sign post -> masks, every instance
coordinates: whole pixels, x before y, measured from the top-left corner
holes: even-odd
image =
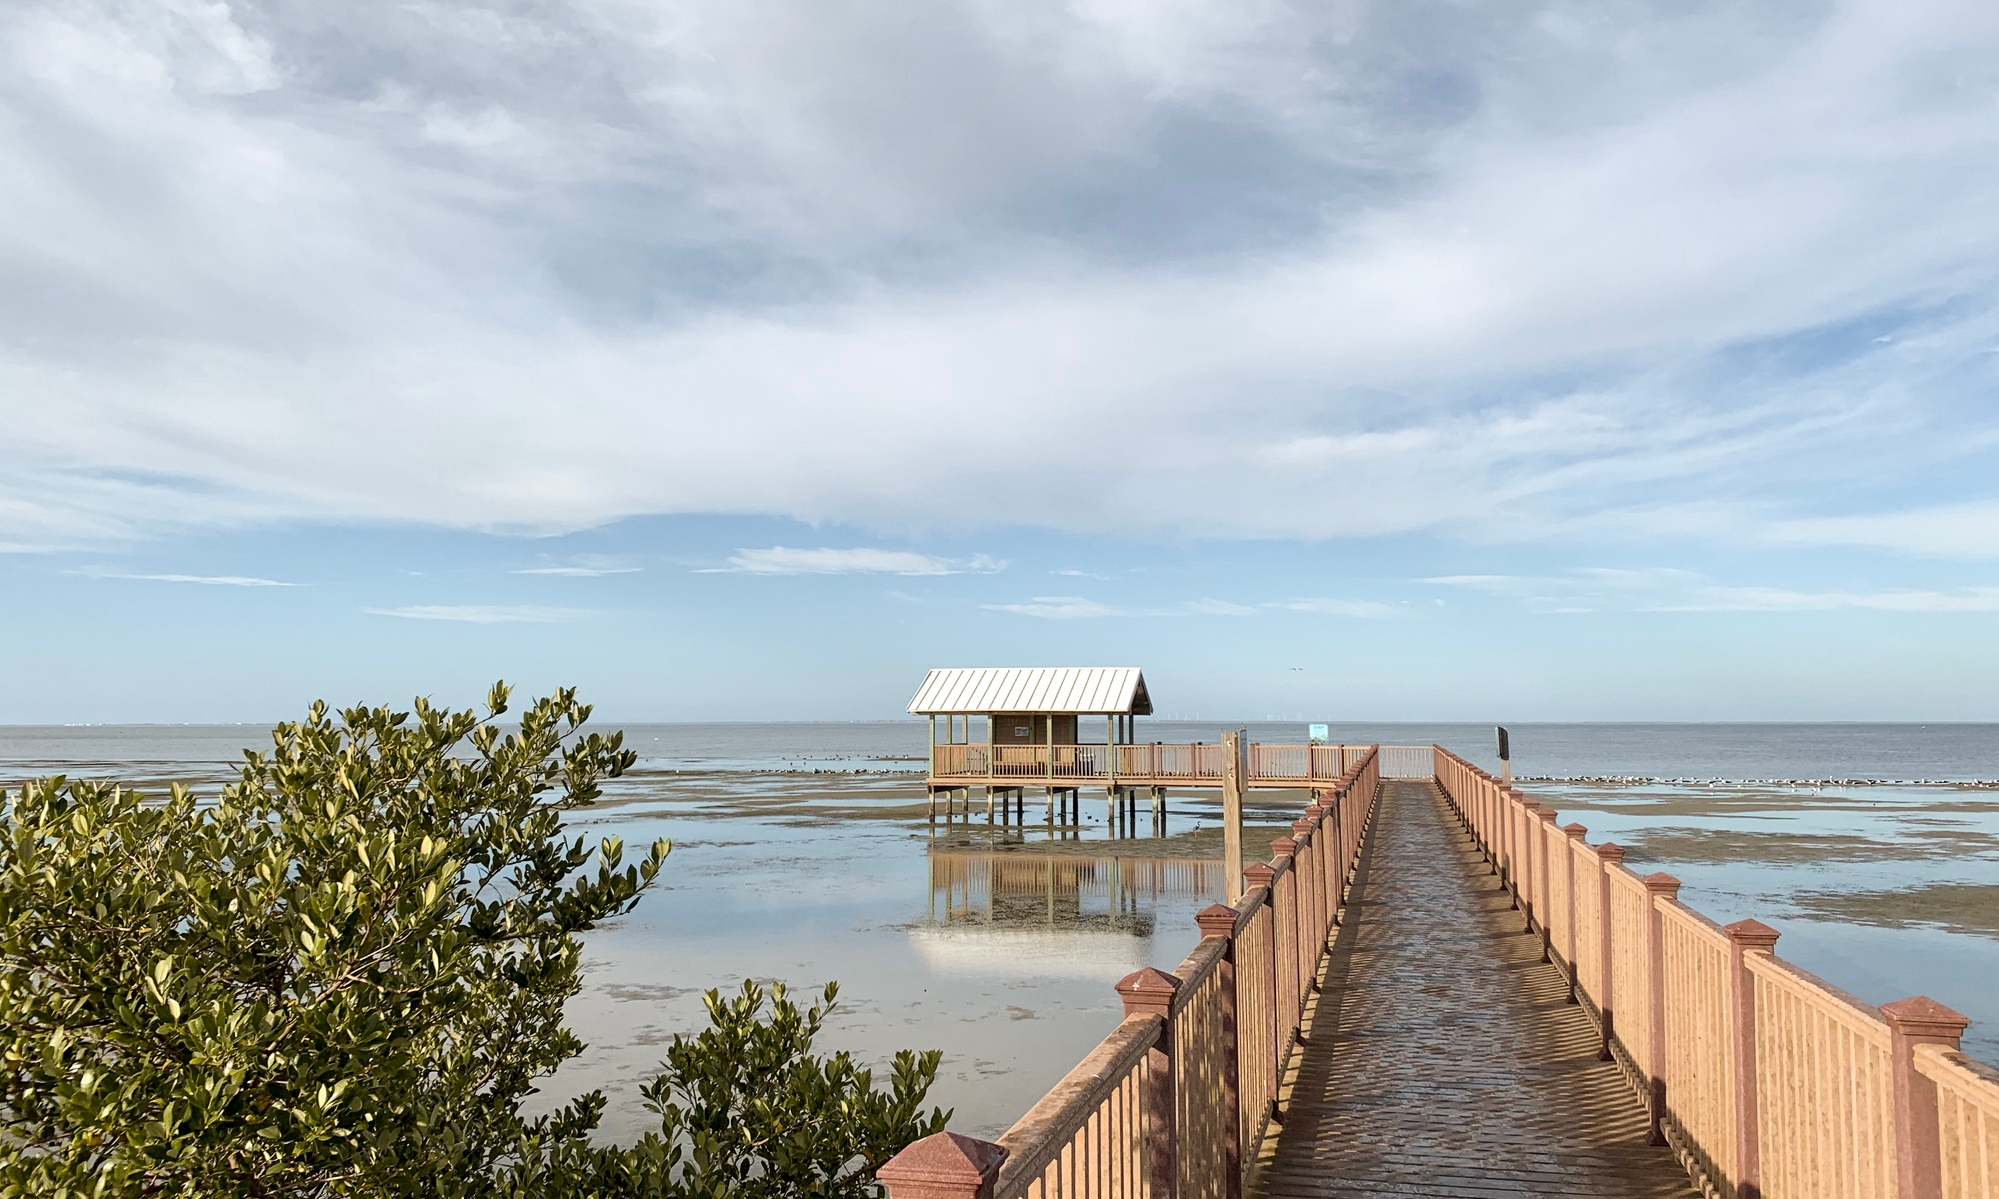
[[[1223,826],[1227,902],[1232,905],[1244,895],[1242,832],[1242,809],[1246,772],[1245,749],[1242,730],[1230,730],[1223,734],[1224,765],[1223,788]]]
[[[1509,787],[1512,782],[1512,775],[1510,759],[1510,741],[1508,729],[1503,726],[1496,726],[1497,731],[1498,754],[1502,768],[1502,784]]]

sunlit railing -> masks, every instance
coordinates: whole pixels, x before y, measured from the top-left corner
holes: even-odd
[[[1122,1023],[994,1144],[945,1132],[913,1144],[877,1172],[894,1199],[1237,1199],[1278,1108],[1279,1084],[1294,1047],[1310,987],[1319,969],[1380,791],[1379,752],[1363,746],[1323,785],[1284,838],[1272,842],[1273,857],[1244,868],[1245,895],[1233,905],[1212,905],[1197,916],[1202,940],[1174,972],[1143,969],[1116,984],[1126,1012]],[[1122,746],[1122,751],[1185,751],[1190,774],[1206,767],[1210,749],[1215,778],[1222,772],[1219,746]],[[1341,747],[1314,746],[1330,762],[1342,761]]]
[[[1556,827],[1554,813],[1439,747],[1434,756],[1436,773],[1454,808],[1520,906],[1524,928],[1539,932],[1546,955],[1561,968],[1599,1029],[1602,1058],[1616,1060],[1650,1111],[1655,1144],[1670,1144],[1704,1192],[1735,1199],[1999,1199],[1999,1075],[1956,1052],[1966,1019],[1924,997],[1873,1008],[1773,955],[1777,932],[1752,919],[1721,927],[1677,900],[1678,881],[1662,873],[1641,878],[1623,864],[1619,846],[1586,844],[1583,826]]]
[[[1154,744],[1019,745],[1015,744],[940,744],[933,747],[931,777],[959,784],[983,785],[988,780],[1048,779],[1063,784],[1116,785],[1121,779],[1135,785],[1214,786],[1224,778],[1226,757],[1220,744]],[[1323,744],[1250,744],[1245,748],[1249,781],[1260,784],[1331,785],[1353,770],[1367,753],[1375,752],[1382,778],[1432,778],[1434,753],[1431,746],[1364,747]]]

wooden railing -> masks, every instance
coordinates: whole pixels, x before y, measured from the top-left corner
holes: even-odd
[[[1202,786],[1219,786],[1225,774],[1226,756],[1221,744],[1134,744],[1024,745],[956,743],[933,746],[931,778],[973,785],[1042,779],[1065,783]],[[1432,746],[1367,747],[1319,744],[1247,745],[1249,781],[1262,785],[1333,786],[1367,754],[1376,753],[1383,778],[1431,778],[1435,772]]]
[[[1203,939],[1172,974],[1146,968],[1118,982],[1124,1021],[995,1144],[947,1132],[916,1142],[877,1171],[893,1199],[1240,1199],[1247,1171],[1278,1110],[1279,1085],[1380,791],[1379,752],[1367,746],[1320,788],[1288,836],[1272,842],[1273,857],[1244,869],[1246,892],[1234,905],[1213,904],[1196,917]]]
[[[1872,1007],[1773,955],[1777,932],[1752,919],[1722,927],[1677,900],[1678,880],[1660,873],[1641,878],[1624,865],[1617,845],[1589,846],[1582,825],[1556,828],[1554,813],[1438,746],[1434,756],[1439,783],[1521,909],[1523,930],[1539,933],[1546,958],[1559,966],[1599,1029],[1602,1058],[1617,1061],[1650,1112],[1654,1143],[1671,1145],[1706,1194],[1739,1199],[1999,1199],[1999,1075],[1956,1052],[1966,1018],[1924,997]]]

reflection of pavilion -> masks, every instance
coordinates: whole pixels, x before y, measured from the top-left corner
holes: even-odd
[[[1152,930],[1151,905],[1161,898],[1198,898],[1219,896],[1223,889],[1223,862],[1203,859],[1096,858],[1073,855],[933,851],[929,858],[931,920],[948,924],[976,924],[1006,927],[1060,927],[1114,929],[1148,937]]]
[[[1147,964],[1156,903],[1162,899],[1220,898],[1224,888],[1223,862],[1205,859],[1100,858],[1062,854],[933,851],[930,856],[930,922],[910,930],[919,953],[935,967],[955,972],[1116,978]]]

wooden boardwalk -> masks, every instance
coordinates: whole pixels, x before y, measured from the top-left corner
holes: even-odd
[[[1596,1060],[1597,1033],[1554,966],[1540,962],[1540,937],[1523,934],[1523,920],[1432,782],[1387,781],[1319,996],[1307,1016],[1305,1051],[1294,1060],[1281,1132],[1265,1141],[1252,1186],[1265,1199],[1330,1199],[1348,1196],[1434,1196],[1452,1199],[1496,1199],[1501,1196],[1693,1197],[1687,1174],[1669,1149],[1647,1145],[1647,1113],[1614,1064]]]

